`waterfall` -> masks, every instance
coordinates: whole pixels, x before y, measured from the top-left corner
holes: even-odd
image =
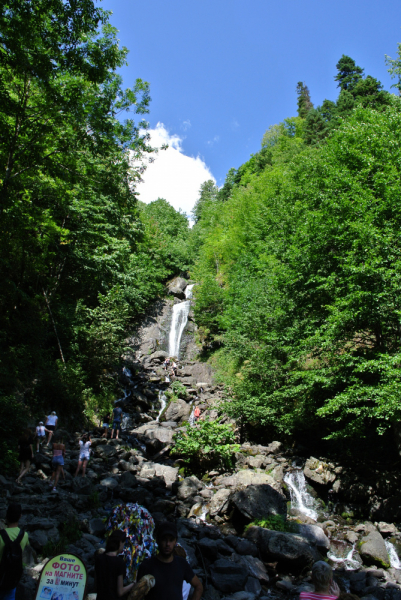
[[[302,513],[314,520],[317,520],[318,514],[315,508],[315,502],[313,498],[306,489],[306,481],[302,469],[298,469],[286,474],[283,481],[289,486],[292,508],[299,510]]]
[[[161,405],[161,406],[160,410],[156,419],[156,422],[159,422],[160,417],[166,406],[167,402],[166,396],[165,396],[164,392],[160,391],[159,394],[159,401]]]
[[[169,338],[169,356],[179,358],[179,353],[181,337],[187,322],[191,304],[190,299],[192,296],[193,283],[185,288],[185,295],[187,300],[173,306],[173,310]]]
[[[387,551],[389,555],[391,567],[395,568],[396,569],[401,569],[401,562],[396,550],[394,546],[389,540],[385,540],[385,544]]]
[[[189,415],[188,421],[191,427],[194,426],[195,422],[195,416],[194,414],[195,408],[193,405],[193,407],[191,410],[190,417]],[[191,400],[189,404],[189,406],[192,406],[194,402],[194,400]]]
[[[121,426],[122,430],[129,429],[127,428],[132,427],[132,420],[129,414],[124,412],[122,413],[122,417]]]
[[[352,570],[360,568],[360,563],[353,558],[353,554],[355,550],[355,543],[345,557],[340,557],[336,556],[331,548],[326,557],[331,561],[337,564],[341,564],[341,566],[346,568],[346,570]]]

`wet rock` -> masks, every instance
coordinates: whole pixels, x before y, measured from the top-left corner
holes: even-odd
[[[209,508],[209,512],[211,517],[215,517],[217,515],[221,515],[226,513],[228,509],[229,505],[229,499],[231,494],[230,490],[224,489],[219,489],[213,496],[210,503]]]
[[[286,498],[269,485],[263,484],[261,485],[250,485],[243,490],[236,491],[230,500],[235,507],[246,519],[250,521],[264,518],[269,515],[281,515],[286,519],[287,511]]]
[[[211,565],[210,571],[212,582],[215,588],[216,588],[222,592],[227,593],[234,592],[242,590],[248,577],[248,571],[244,566],[237,564],[226,559],[220,559]]]
[[[354,531],[347,531],[344,536],[346,540],[352,544],[354,544],[358,541],[359,537]]]
[[[380,533],[383,537],[387,537],[394,536],[398,531],[397,527],[392,523],[380,522],[379,522],[377,526],[377,528]]]
[[[272,531],[259,527],[250,527],[246,533],[246,537],[257,545],[261,553],[262,558],[268,562],[277,562],[286,567],[290,567],[294,570],[303,570],[305,567],[310,568],[314,562],[323,558],[313,545],[306,542],[304,538],[297,534]]]
[[[390,562],[387,550],[383,538],[379,532],[375,530],[368,532],[368,534],[362,538],[358,546],[358,550],[362,558],[366,564],[371,564],[387,568],[390,566]]]
[[[336,480],[336,475],[334,472],[334,465],[329,465],[313,457],[306,460],[304,470],[304,474],[306,478],[320,485],[325,486],[332,484]]]

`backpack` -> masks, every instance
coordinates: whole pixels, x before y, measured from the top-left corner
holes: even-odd
[[[14,589],[17,585],[23,574],[22,549],[20,544],[24,536],[25,532],[21,529],[16,539],[12,541],[4,529],[0,530],[0,534],[5,544],[0,565],[0,591],[6,591]]]

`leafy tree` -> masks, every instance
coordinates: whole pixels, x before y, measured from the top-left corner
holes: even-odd
[[[217,201],[219,192],[218,188],[213,180],[208,180],[201,184],[199,192],[199,197],[194,206],[193,210],[193,214],[195,223],[199,221],[202,217],[202,213],[206,207],[213,203]]]
[[[336,66],[338,72],[334,79],[338,82],[338,87],[342,90],[346,90],[351,93],[355,87],[358,83],[363,77],[364,70],[360,67],[356,65],[355,61],[350,57],[343,54],[341,58],[338,62]]]
[[[311,102],[309,89],[304,82],[298,82],[296,90],[297,91],[298,99],[297,103],[298,107],[298,116],[305,119],[310,109],[313,108],[313,103]]]

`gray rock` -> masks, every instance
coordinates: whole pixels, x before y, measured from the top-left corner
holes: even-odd
[[[269,584],[269,577],[265,566],[263,562],[258,558],[254,556],[249,555],[247,556],[243,556],[242,559],[248,570],[249,575],[255,578],[265,584]]]
[[[36,551],[41,552],[43,548],[46,544],[48,542],[48,538],[45,531],[44,530],[40,530],[38,529],[29,534],[29,541],[31,545]]]
[[[155,470],[155,465],[152,463],[145,463],[142,468],[140,472],[140,477],[144,478],[145,479],[152,479],[155,475],[156,471]]]
[[[304,470],[304,474],[306,478],[320,485],[325,486],[332,484],[336,480],[336,475],[334,472],[334,464],[332,469],[330,465],[312,457],[306,460]]]
[[[244,539],[238,539],[238,542],[235,548],[237,553],[241,555],[248,555],[255,556],[255,558],[258,554],[257,546],[248,540]]]
[[[136,486],[137,482],[137,480],[134,474],[130,472],[126,471],[127,472],[122,473],[120,481],[121,481],[121,483],[122,487],[131,488]]]
[[[55,521],[46,518],[36,517],[32,517],[28,514],[23,516],[20,521],[20,526],[25,530],[29,532],[36,531],[34,530],[41,529],[46,530],[51,529],[56,525]]]
[[[219,551],[217,546],[216,541],[206,537],[205,537],[198,541],[198,546],[200,549],[204,558],[206,557],[208,560],[213,561],[217,559]]]
[[[257,456],[251,456],[247,458],[247,464],[252,468],[260,469],[264,464],[264,460],[265,460],[264,456],[260,455],[255,455]]]
[[[89,521],[89,531],[92,536],[97,536],[101,537],[104,535],[105,531],[105,525],[104,521],[100,518],[94,518],[90,520]]]
[[[147,360],[150,362],[157,362],[161,363],[162,362],[168,357],[168,353],[160,350],[160,351],[155,352],[148,357]]]
[[[269,515],[282,515],[285,519],[287,515],[287,509],[286,500],[284,496],[267,484],[260,485],[250,485],[243,490],[235,492],[231,500],[232,503],[241,514],[247,519],[251,521],[255,519],[262,519]]]
[[[96,448],[96,455],[102,458],[108,458],[116,455],[117,453],[117,449],[112,445],[101,445]]]
[[[215,587],[222,592],[226,593],[242,591],[248,577],[248,571],[244,566],[240,565],[226,559],[219,559],[211,565],[210,570],[212,582]]]
[[[291,572],[311,567],[314,562],[323,558],[315,547],[307,542],[303,537],[297,534],[272,531],[259,527],[250,527],[246,533],[246,538],[252,541],[258,546],[263,560],[270,562],[278,561],[278,563],[286,567],[291,567]]]
[[[362,538],[358,546],[358,550],[362,558],[366,564],[387,568],[391,565],[385,543],[381,535],[378,531],[374,530],[368,533],[367,535]]]
[[[191,406],[181,399],[177,399],[176,401],[170,403],[167,409],[164,414],[164,417],[169,421],[173,421],[175,422],[188,420],[191,413]]]
[[[330,541],[324,533],[321,527],[316,525],[306,524],[298,524],[298,533],[311,542],[322,552],[327,552],[330,548]]]
[[[392,523],[380,522],[379,522],[377,526],[377,528],[381,535],[385,537],[394,536],[398,531],[397,527]]]
[[[228,511],[229,503],[229,499],[231,494],[230,490],[224,489],[219,489],[213,496],[211,500],[209,508],[209,512],[211,517],[216,517],[214,516],[224,514]]]
[[[173,295],[183,300],[185,299],[185,295],[184,291],[187,286],[187,282],[184,278],[180,277],[175,277],[174,279],[167,283],[167,292],[169,295]]]
[[[109,489],[115,489],[118,485],[118,481],[115,479],[111,477],[107,477],[100,482],[100,485]]]
[[[156,476],[164,479],[167,489],[171,489],[172,485],[178,480],[178,467],[173,467],[166,465],[162,465],[156,462],[155,466],[155,470]]]
[[[352,531],[347,531],[344,536],[346,540],[352,544],[356,543],[358,541],[359,537],[356,532]]]
[[[179,485],[177,493],[177,498],[180,500],[186,500],[197,493],[197,491],[201,489],[202,485],[200,481],[194,476],[186,477]]]
[[[245,591],[254,595],[254,597],[258,597],[261,593],[262,592],[262,588],[260,582],[257,578],[252,577],[248,577],[248,579],[245,585]]]
[[[75,494],[84,495],[91,495],[93,492],[93,485],[90,479],[86,477],[76,477],[73,481],[72,488]]]

